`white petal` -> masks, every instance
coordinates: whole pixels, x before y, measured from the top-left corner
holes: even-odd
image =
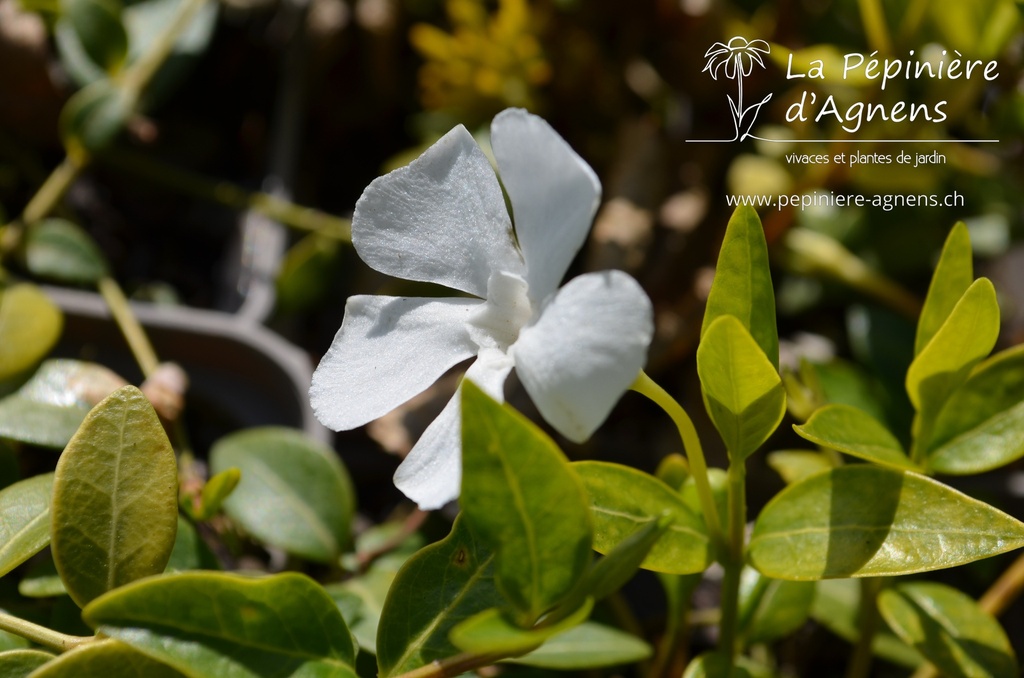
[[[438,509],[459,496],[461,482],[461,386],[439,415],[427,428],[394,475],[394,485],[423,510]],[[485,350],[467,371],[465,378],[471,379],[496,400],[504,401],[502,387],[512,367],[511,358],[497,351]]]
[[[601,186],[596,174],[544,120],[521,109],[509,109],[496,116],[492,124],[491,141],[502,181],[510,198],[517,237],[526,265],[526,278],[529,284],[531,297],[538,303],[554,292],[586,238],[600,200]]]
[[[649,299],[638,283],[627,274],[618,270],[580,275],[563,287],[544,310],[535,324],[523,330],[512,351],[517,373],[544,418],[571,441],[582,442],[602,423],[620,397],[636,379],[646,360],[647,350],[653,334],[653,313]]]
[[[443,137],[409,165],[374,180],[365,190],[356,205],[352,225],[352,239],[359,256],[369,265],[379,271],[400,278],[437,283],[484,297],[490,273],[497,269],[521,274],[524,265],[512,237],[511,225],[499,183],[487,158],[464,127],[458,126]]]
[[[467,318],[484,302],[476,300],[407,298],[359,295],[349,298],[341,327],[313,375],[310,391],[311,404],[318,419],[326,426],[335,430],[347,430],[364,424],[383,415],[426,389],[449,368],[476,353],[476,345],[470,340],[466,327]]]

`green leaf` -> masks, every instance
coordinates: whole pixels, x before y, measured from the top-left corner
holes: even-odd
[[[0,654],[12,650],[18,650],[25,649],[30,647],[30,643],[27,639],[12,633],[6,631],[0,630]]]
[[[702,572],[712,561],[711,545],[703,519],[686,505],[680,495],[654,477],[632,468],[616,464],[588,461],[574,463],[573,467],[582,479],[588,495],[594,524],[594,550],[607,554],[633,535],[641,527],[658,522],[666,513],[671,517],[672,523],[650,550],[640,566],[645,569],[672,574],[685,574]]]
[[[127,645],[115,640],[101,640],[84,645],[57,657],[32,674],[32,678],[81,678],[85,676],[103,676],[103,678],[184,678],[185,675],[167,665],[138,652]]]
[[[803,438],[826,448],[833,449],[870,462],[905,470],[918,470],[907,456],[898,440],[884,425],[868,414],[856,408],[845,405],[827,405],[817,410],[803,426],[794,425],[794,430]]]
[[[617,544],[593,565],[582,581],[582,589],[585,595],[599,601],[616,592],[631,579],[646,558],[652,548],[659,540],[673,522],[672,514],[666,512],[659,520],[639,525],[635,531]]]
[[[797,581],[785,581],[766,577],[749,566],[742,570],[741,581],[739,611],[741,630],[747,643],[757,643],[770,642],[792,634],[808,620],[815,593],[815,582]]]
[[[768,465],[780,475],[786,484],[792,484],[817,473],[829,470],[835,466],[824,453],[801,450],[784,450],[769,453],[766,458]]]
[[[456,646],[465,651],[478,654],[495,654],[514,657],[532,651],[548,640],[584,622],[592,611],[593,599],[587,599],[583,605],[563,619],[553,624],[525,629],[510,621],[499,608],[493,608],[479,613],[455,626],[451,631],[450,639]]]
[[[34,275],[73,284],[93,285],[109,273],[105,258],[92,238],[81,227],[62,219],[46,219],[29,228],[25,245],[26,268]],[[91,2],[94,0],[76,0],[76,2]]]
[[[467,525],[487,548],[496,553],[495,574],[498,588],[515,609],[517,622],[527,628],[569,593],[589,564],[591,557],[592,528],[586,495],[581,482],[553,441],[524,417],[507,405],[498,404],[468,380],[462,387],[463,476],[460,502]]]
[[[731,459],[735,462],[745,459],[763,444],[780,423],[785,413],[785,390],[777,370],[765,356],[741,322],[733,316],[720,316],[706,328],[697,351],[697,368],[708,413],[725,443]]]
[[[265,676],[315,676],[319,678],[354,678],[355,646],[335,603],[317,583],[302,574],[287,573],[257,578],[222,573],[190,572],[151,578],[116,589],[90,603],[83,611],[83,619],[97,631],[132,646],[136,650],[187,673],[190,678],[261,678]]]
[[[548,640],[540,647],[525,655],[505,661],[512,663],[561,671],[601,668],[636,663],[650,658],[652,654],[651,646],[638,637],[596,622],[587,621]]]
[[[30,284],[17,284],[0,290],[0,383],[27,371],[39,362],[52,348],[59,338],[63,327],[63,314],[39,288]]]
[[[106,591],[164,570],[174,544],[177,525],[177,466],[174,453],[156,413],[144,395],[135,386],[125,386],[104,399],[88,415],[58,461],[53,487],[52,518],[52,550],[54,561],[71,598],[81,607]]]
[[[678,453],[673,453],[664,457],[659,463],[654,476],[676,491],[680,490],[690,476],[689,464],[684,456]]]
[[[46,547],[50,540],[50,509],[53,474],[49,473],[30,478],[16,483],[0,491],[0,576],[6,574]]]
[[[209,520],[220,511],[223,503],[233,492],[239,483],[242,475],[240,469],[231,467],[212,476],[203,487],[200,497],[200,505],[196,512],[195,519],[201,521]]]
[[[112,75],[116,73],[124,63],[128,52],[128,37],[121,20],[122,6],[117,0],[61,0],[61,21],[66,21],[72,27],[80,45],[90,60],[104,71]]]
[[[816,593],[811,609],[811,617],[833,633],[851,644],[857,644],[860,632],[858,622],[862,580],[854,579],[832,579],[815,582]],[[924,660],[918,652],[904,643],[887,629],[882,628],[875,633],[872,643],[872,653],[893,663],[912,669],[916,668],[922,664]]]
[[[222,568],[216,557],[197,532],[190,522],[179,516],[175,541],[165,569],[167,573],[201,569],[206,570],[218,570]]]
[[[828,471],[787,487],[768,503],[756,521],[750,542],[750,563],[763,574],[774,578],[800,580],[881,575],[892,576],[952,567],[1024,546],[1024,524],[1005,513],[929,478],[917,474],[866,465],[851,465]]]
[[[0,652],[0,678],[26,678],[36,669],[54,659],[54,655],[42,651],[29,649],[17,649]]]
[[[48,557],[33,564],[18,585],[18,593],[27,598],[49,598],[66,595],[66,590],[56,570],[52,558]]]
[[[0,400],[0,436],[39,446],[63,449],[77,430],[93,405],[124,384],[124,380],[108,369],[97,364],[65,359],[51,359],[43,362],[29,380],[14,393]]]
[[[962,592],[943,584],[928,582],[911,582],[897,585],[880,593],[878,599],[879,612],[898,636],[918,650],[946,676],[953,678],[984,676],[995,678],[1014,678],[1020,674],[1011,644],[998,621],[980,608],[976,602]]]
[[[993,285],[987,278],[980,278],[972,284],[957,303],[944,323],[913,361],[906,375],[906,390],[915,408],[923,417],[932,418],[950,395],[966,378],[971,369],[993,349],[999,332],[999,309]]]
[[[133,113],[136,102],[132,95],[106,78],[92,82],[71,96],[62,110],[59,123],[62,140],[70,156],[75,157],[103,150],[113,142]]]
[[[503,600],[494,582],[493,556],[467,527],[464,517],[459,516],[446,538],[423,549],[407,560],[395,579],[387,596],[381,616],[376,643],[379,674],[381,678],[399,675],[438,660],[456,655],[459,651],[449,640],[449,633],[457,624],[478,613],[501,604]]]
[[[774,674],[767,668],[746,657],[740,656],[736,657],[730,669],[730,662],[726,656],[717,652],[706,652],[693,659],[683,673],[682,678],[771,678]]]
[[[919,354],[938,331],[952,312],[956,304],[974,281],[972,251],[969,232],[964,222],[958,222],[948,235],[930,285],[917,325],[914,355]]]
[[[211,449],[211,471],[220,475],[233,467],[241,471],[241,482],[223,502],[224,511],[249,533],[258,539],[310,560],[327,563],[336,560],[349,542],[355,507],[354,491],[348,473],[332,449],[308,438],[299,431],[281,427],[260,427],[225,436]]]
[[[1019,346],[998,354],[978,365],[968,379],[952,393],[936,419],[930,440],[926,446],[925,463],[931,471],[949,474],[975,474],[998,468],[1024,456],[1024,400],[1024,346]]]
[[[723,316],[734,316],[740,321],[777,371],[779,363],[779,354],[774,295],[763,228],[754,208],[742,206],[735,210],[728,224],[717,263],[714,280],[709,294],[701,331],[701,341],[716,319]]]
[[[331,288],[323,282],[329,279],[337,268],[338,258],[342,251],[339,240],[320,233],[313,233],[304,237],[289,249],[282,262],[276,281],[276,302],[280,308],[289,311],[301,311],[309,309],[322,302]]]

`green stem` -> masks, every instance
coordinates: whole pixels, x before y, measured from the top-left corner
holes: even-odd
[[[138,320],[132,312],[128,301],[123,292],[115,280],[109,277],[103,277],[98,283],[98,290],[106,302],[144,376],[148,377],[154,372],[159,363],[156,353],[145,332]]]
[[[900,30],[900,36],[904,41],[908,40],[917,33],[925,13],[928,7],[930,0],[911,0],[907,9],[904,15]]]
[[[496,653],[488,654],[482,654],[464,653],[444,660],[436,660],[426,665],[398,676],[395,678],[451,678],[484,666],[488,666],[509,655]]]
[[[144,90],[174,49],[180,36],[188,28],[195,16],[206,0],[184,0],[169,25],[150,45],[148,49],[123,75],[120,83],[126,92],[137,100]]]
[[[877,50],[884,55],[890,54],[892,49],[891,39],[886,25],[884,13],[880,0],[858,0],[859,7],[869,44],[873,50]]]
[[[112,150],[102,155],[101,161],[123,171],[126,171],[182,193],[240,210],[251,209],[285,225],[300,230],[314,232],[346,242],[350,241],[351,221],[313,209],[300,206],[283,199],[265,193],[248,191],[233,183],[211,179],[157,162],[151,158],[121,150]]]
[[[866,678],[870,675],[873,656],[872,648],[874,639],[878,629],[880,620],[877,608],[877,597],[884,583],[884,578],[876,577],[860,579],[861,592],[858,616],[858,638],[850,661],[847,667],[846,678]]]
[[[71,636],[27,621],[0,611],[0,630],[15,634],[28,640],[59,652],[64,652],[75,648],[86,643],[94,641],[96,637]]]
[[[722,559],[724,574],[722,585],[721,601],[722,617],[720,627],[720,649],[729,657],[730,667],[735,659],[738,648],[739,596],[740,580],[745,557],[746,502],[745,481],[745,465],[742,460],[731,462],[728,471],[728,499],[729,503],[728,520],[728,555]]]
[[[0,259],[8,255],[18,247],[24,235],[25,228],[44,218],[53,211],[67,190],[79,175],[87,162],[80,157],[77,161],[68,156],[50,174],[25,207],[20,218],[4,226],[0,231]]]
[[[631,389],[647,397],[664,410],[676,425],[689,461],[691,474],[695,481],[698,497],[708,529],[714,541],[720,546],[726,543],[711,489],[707,466],[700,441],[692,421],[681,405],[647,375],[642,369]]]

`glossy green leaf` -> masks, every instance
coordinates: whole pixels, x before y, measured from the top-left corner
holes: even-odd
[[[80,607],[107,591],[164,570],[174,544],[177,525],[177,465],[174,453],[161,423],[147,398],[135,386],[125,386],[104,399],[89,414],[63,453],[57,465],[53,488],[51,545],[54,561],[70,595]]]
[[[975,601],[960,591],[940,583],[926,582],[900,583],[879,593],[878,610],[898,636],[918,650],[947,677],[954,678],[971,678],[975,676],[998,678],[1013,678],[1021,675],[1010,642],[998,621],[980,608]]]
[[[293,312],[310,309],[323,301],[325,296],[329,294],[330,286],[324,284],[337,268],[338,260],[342,250],[339,239],[319,233],[313,233],[304,237],[289,249],[283,260],[276,281],[276,302],[280,309]]]
[[[208,520],[220,511],[223,503],[233,492],[239,484],[242,475],[240,469],[231,467],[212,476],[204,486],[200,496],[200,504],[194,519],[201,521]]]
[[[28,649],[17,649],[0,652],[0,678],[25,678],[37,669],[56,657],[44,651]]]
[[[83,229],[66,220],[53,218],[40,221],[29,229],[25,245],[26,266],[34,275],[73,284],[93,285],[109,273],[105,258],[94,241]],[[75,2],[92,2],[95,0],[75,0]]]
[[[725,443],[731,459],[737,462],[746,458],[760,447],[778,426],[785,413],[785,390],[777,370],[765,356],[741,322],[733,316],[720,316],[706,328],[697,351],[697,368],[708,413]]]
[[[113,142],[133,113],[136,102],[130,94],[107,79],[101,79],[93,82],[77,92],[68,100],[61,112],[59,124],[62,140],[72,157],[80,156],[83,152],[92,153],[103,150]]]
[[[43,362],[29,380],[14,393],[0,400],[0,436],[39,446],[63,449],[77,430],[92,406],[124,384],[124,380],[108,369],[97,364],[65,359],[51,359]]]
[[[61,0],[61,21],[67,21],[74,31],[82,48],[92,62],[103,70],[111,74],[116,73],[124,63],[128,52],[128,37],[121,20],[122,6],[117,0]]]
[[[191,572],[151,578],[121,587],[93,601],[82,611],[83,619],[99,632],[132,646],[138,651],[181,670],[193,678],[261,678],[265,676],[306,676],[320,678],[354,678],[355,646],[338,609],[322,587],[304,575],[289,573],[257,578],[221,573]]]
[[[674,521],[671,513],[666,513],[657,520],[639,525],[635,531],[617,544],[593,565],[582,581],[583,593],[597,601],[602,600],[617,591],[633,577],[644,561],[652,548],[661,538]]]
[[[919,354],[934,336],[952,312],[956,304],[974,281],[972,251],[969,232],[964,222],[958,222],[948,235],[930,285],[918,322],[915,341],[915,355]]]
[[[186,675],[133,649],[126,644],[113,640],[102,640],[88,644],[59,656],[32,674],[32,678],[81,678],[85,676],[91,676],[107,678],[182,678]]]
[[[459,651],[449,640],[449,633],[455,626],[471,616],[501,604],[503,600],[494,582],[493,556],[468,528],[464,517],[458,517],[448,537],[419,551],[406,562],[392,584],[382,611],[377,638],[378,675],[382,678],[399,675],[438,660],[456,655]]]
[[[749,566],[742,571],[739,608],[740,629],[747,643],[770,642],[787,636],[795,632],[808,620],[815,593],[815,582],[797,581],[785,581],[766,577]]]
[[[835,466],[825,454],[818,452],[799,450],[784,450],[769,453],[766,458],[768,465],[780,475],[786,484],[792,484],[817,473],[829,470]]]
[[[12,633],[6,631],[0,630],[0,654],[12,650],[19,650],[28,648],[31,644],[27,639]]]
[[[355,506],[354,490],[348,473],[332,449],[308,438],[298,431],[281,427],[262,427],[243,431],[227,436],[216,443],[211,451],[211,470],[218,475],[236,467],[241,473],[241,482],[223,502],[224,511],[249,533],[258,539],[310,560],[324,563],[336,560],[349,542]]]
[[[934,480],[917,474],[866,465],[850,465],[810,477],[784,489],[767,504],[756,521],[750,542],[750,561],[761,573],[774,578],[800,580],[881,575],[892,576],[952,567],[1024,546],[1024,523]]]
[[[525,655],[506,661],[517,664],[562,671],[600,668],[636,663],[648,659],[652,654],[652,647],[640,638],[620,630],[591,621],[587,621],[547,640],[542,646]]]
[[[734,316],[744,326],[777,371],[779,363],[779,353],[774,294],[769,266],[767,246],[762,226],[755,209],[742,205],[735,210],[728,224],[717,263],[714,280],[708,298],[701,331],[701,342],[714,321],[723,316]]]
[[[573,464],[587,491],[594,523],[594,550],[607,554],[637,531],[641,527],[659,521],[666,513],[672,518],[672,523],[650,550],[641,565],[644,569],[675,574],[701,573],[712,561],[711,545],[703,519],[686,505],[679,494],[654,477],[627,466],[602,462],[586,461]]]
[[[999,309],[993,284],[987,278],[980,278],[972,284],[957,303],[943,324],[911,364],[906,377],[906,389],[912,403],[922,416],[933,417],[951,394],[966,378],[971,369],[993,349],[999,332]]]
[[[931,471],[949,474],[975,474],[1001,467],[1024,455],[1024,375],[1024,346],[1019,346],[998,354],[978,365],[966,382],[953,392],[936,418],[930,441],[925,447],[926,452],[925,463]]]
[[[463,476],[460,501],[464,517],[469,527],[486,548],[496,553],[495,574],[498,587],[515,610],[517,622],[523,626],[529,626],[568,594],[589,564],[591,557],[592,528],[586,495],[581,482],[553,441],[531,422],[509,406],[498,404],[468,380],[462,387]]]
[[[0,383],[26,372],[46,356],[60,337],[63,326],[63,315],[50,299],[36,286],[29,284],[17,284],[0,290]]]
[[[862,579],[831,579],[814,582],[816,592],[810,613],[812,618],[833,633],[851,644],[856,644],[859,634],[858,618],[862,583]],[[875,633],[872,643],[873,654],[895,664],[912,669],[921,665],[924,660],[918,652],[904,643],[886,628],[881,628]]]
[[[30,478],[16,483],[0,491],[0,576],[6,574],[46,547],[50,540],[50,509],[53,474],[49,473]]]
[[[794,430],[802,437],[818,445],[878,464],[906,470],[917,470],[904,451],[898,440],[885,426],[870,415],[856,408],[844,405],[827,405],[815,411],[804,425],[794,425]]]
[[[554,624],[537,626],[529,629],[522,628],[507,618],[499,608],[493,608],[479,613],[465,620],[453,628],[450,634],[450,638],[453,644],[464,651],[481,654],[497,654],[513,657],[532,651],[548,640],[584,622],[592,611],[593,599],[587,599],[583,605],[563,619]]]

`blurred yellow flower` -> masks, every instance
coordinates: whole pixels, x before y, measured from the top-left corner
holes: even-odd
[[[538,23],[532,15],[527,0],[499,0],[496,11],[489,13],[483,0],[447,0],[446,9],[451,27],[450,33],[430,24],[416,24],[410,31],[410,43],[426,60],[419,73],[422,101],[426,108],[455,110],[465,113],[485,114],[508,106],[535,107],[535,88],[547,82],[551,76],[551,68],[545,58],[537,35]]]

